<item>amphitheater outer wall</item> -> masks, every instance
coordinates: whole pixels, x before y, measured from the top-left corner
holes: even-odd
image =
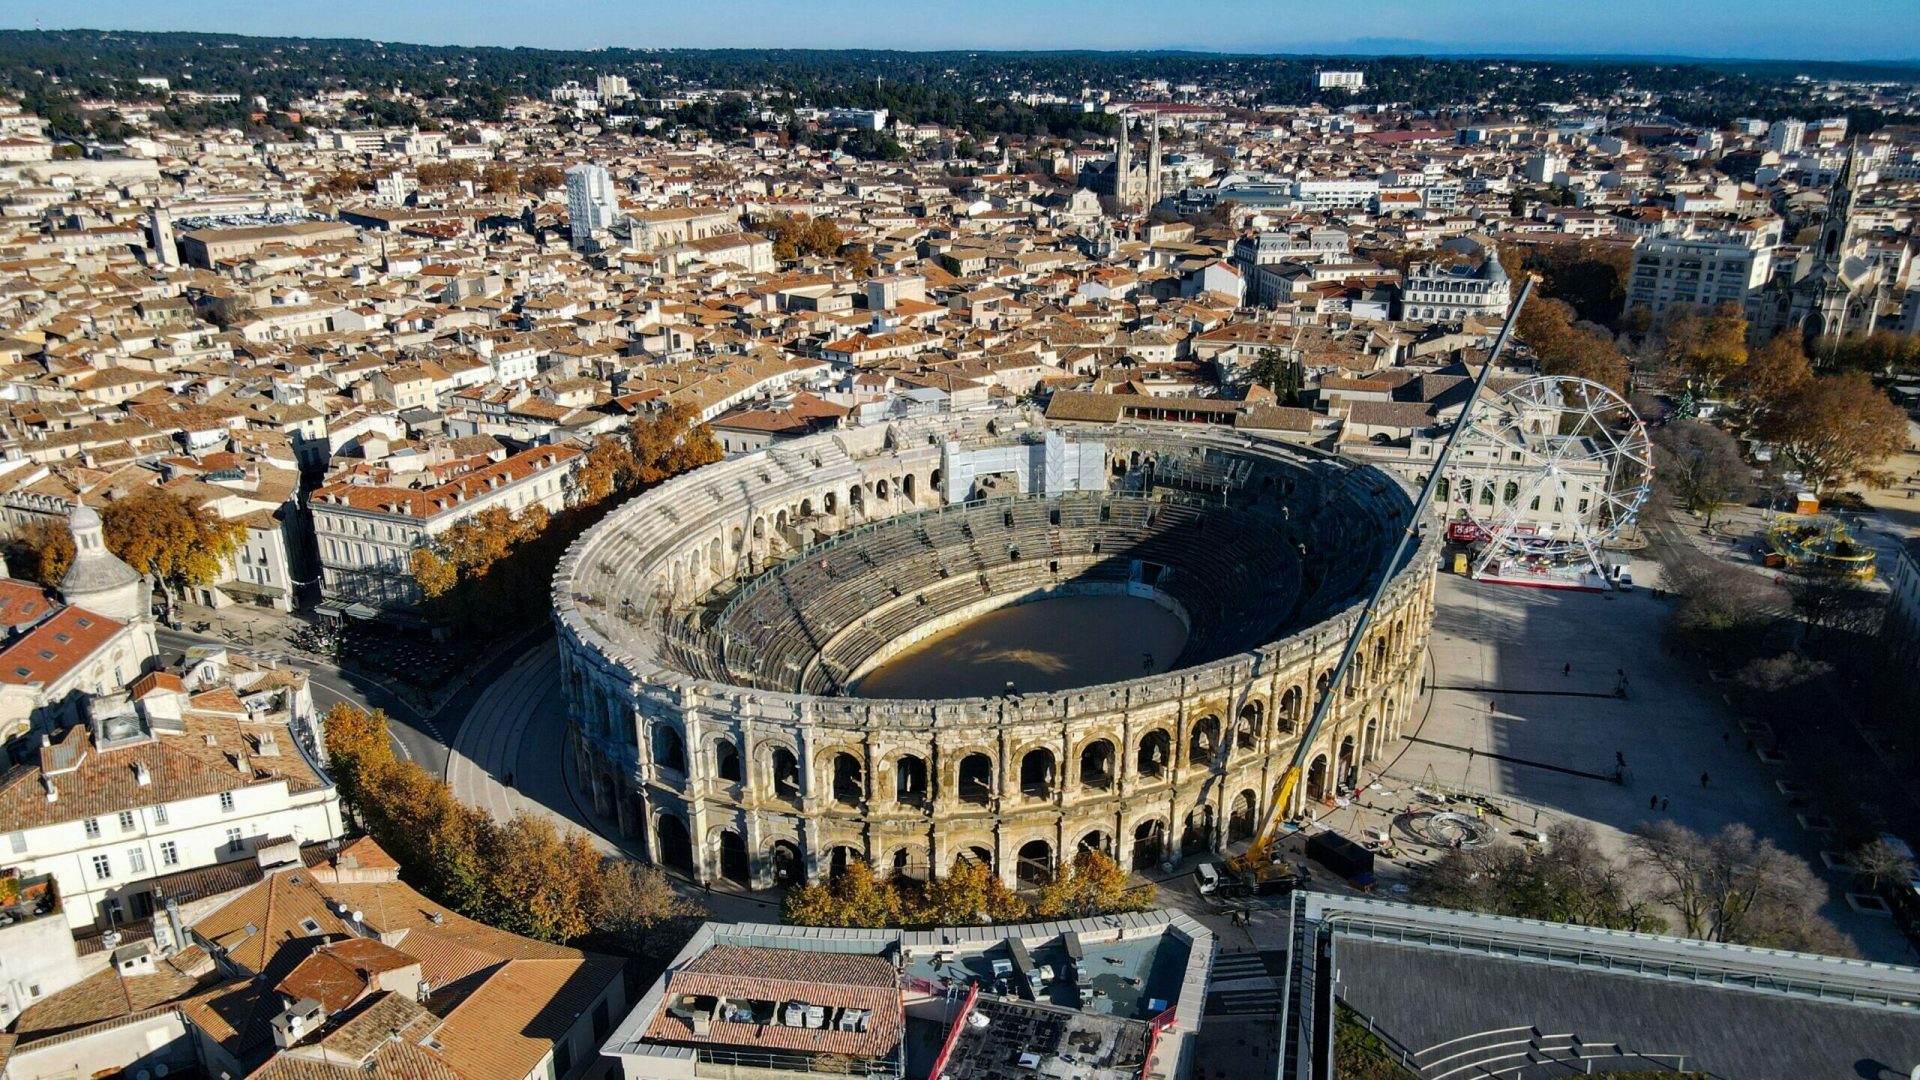
[[[822,876],[848,858],[922,875],[969,856],[989,861],[1009,884],[1032,883],[1089,844],[1142,871],[1184,856],[1219,851],[1250,836],[1296,747],[1300,733],[1359,613],[1358,602],[1259,648],[1155,676],[1055,693],[914,701],[815,696],[748,687],[690,673],[671,659],[673,639],[658,616],[761,573],[815,543],[886,518],[945,505],[953,455],[964,447],[1026,440],[1100,445],[1102,468],[1148,453],[1248,456],[1297,475],[1300,515],[1354,512],[1390,547],[1412,509],[1403,483],[1351,459],[1218,433],[1026,423],[1011,433],[994,433],[966,420],[862,429],[811,438],[713,465],[665,484],[616,510],[572,547],[555,575],[555,614],[570,723],[567,743],[584,793],[646,857],[705,881],[760,887]],[[1338,788],[1361,780],[1409,719],[1432,621],[1438,537],[1428,529],[1413,557],[1396,570],[1347,680],[1320,732],[1290,813],[1311,813]]]

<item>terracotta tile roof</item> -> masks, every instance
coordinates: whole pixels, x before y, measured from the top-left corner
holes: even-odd
[[[11,628],[28,626],[46,617],[58,604],[43,587],[28,582],[11,579],[0,579],[0,626]]]
[[[53,683],[91,656],[124,628],[124,624],[78,607],[63,609],[0,653],[0,683],[20,685]]]
[[[412,517],[431,517],[442,512],[457,511],[470,500],[488,492],[490,483],[496,476],[509,483],[524,480],[546,469],[566,466],[585,452],[570,446],[543,446],[527,450],[501,461],[466,473],[434,488],[418,489],[344,483],[331,484],[314,491],[311,502],[316,509],[336,504],[364,510],[403,514]]]
[[[713,1020],[706,1035],[696,1035],[691,1020],[662,1009],[649,1022],[647,1037],[668,1041],[744,1045],[872,1057],[884,1056],[899,1045],[903,1021],[902,1001],[896,972],[884,959],[874,956],[720,944],[668,976],[668,1001],[685,997],[725,997],[743,1001],[770,1002],[779,1007],[792,1000],[830,1008],[858,1008],[868,1010],[867,1031],[841,1031]]]
[[[0,833],[242,789],[255,784],[285,782],[290,793],[309,791],[323,786],[321,778],[293,747],[284,725],[256,724],[204,713],[186,713],[183,718],[184,733],[162,732],[145,741],[100,750],[85,724],[69,728],[59,743],[43,749],[40,767],[21,765],[0,777]],[[251,756],[263,734],[274,731],[281,753]],[[58,800],[49,802],[45,795],[43,777],[57,788]],[[149,782],[141,785],[137,766],[143,766]]]
[[[434,1036],[438,1056],[453,1064],[470,1080],[522,1080],[620,975],[623,963],[607,956],[570,960],[515,960],[498,967],[450,1013]]]
[[[294,1000],[310,998],[322,1004],[331,1013],[342,1011],[366,994],[380,974],[416,965],[420,961],[376,940],[352,938],[320,947],[302,960],[275,988]]]
[[[13,1030],[23,1044],[157,1007],[185,998],[203,987],[201,979],[179,973],[163,963],[155,963],[155,973],[124,977],[112,966],[23,1010]]]

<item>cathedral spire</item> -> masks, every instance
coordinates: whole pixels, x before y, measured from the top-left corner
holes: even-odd
[[[1851,241],[1851,204],[1858,175],[1858,139],[1850,143],[1845,161],[1830,194],[1818,249],[1818,260],[1823,263],[1837,265],[1843,260]]]

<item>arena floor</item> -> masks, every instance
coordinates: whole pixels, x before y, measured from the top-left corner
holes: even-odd
[[[1170,670],[1187,641],[1187,630],[1179,618],[1147,599],[1118,595],[1056,597],[995,610],[920,643],[883,664],[852,687],[854,695],[873,698],[949,698],[989,696],[1006,691],[1041,692],[1107,683]]]

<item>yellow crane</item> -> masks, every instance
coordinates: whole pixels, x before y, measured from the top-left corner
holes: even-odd
[[[1410,547],[1417,542],[1424,516],[1454,450],[1460,431],[1464,429],[1497,361],[1507,345],[1523,305],[1530,295],[1536,280],[1530,275],[1523,283],[1483,367],[1473,383],[1454,430],[1443,445],[1411,513],[1404,532],[1351,631],[1340,656],[1327,681],[1289,763],[1278,784],[1263,821],[1247,851],[1227,861],[1228,869],[1236,874],[1257,873],[1269,864],[1276,834],[1299,782],[1312,746],[1375,615],[1396,566],[1405,558]]]

